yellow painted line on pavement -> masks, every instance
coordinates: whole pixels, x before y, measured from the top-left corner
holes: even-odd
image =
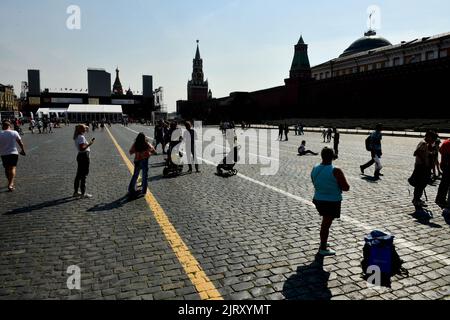
[[[185,271],[185,272],[197,290],[202,300],[223,300],[221,295],[203,270],[199,263],[192,254],[187,246],[182,239],[158,202],[151,192],[147,191],[145,198],[148,205],[171,247]],[[134,170],[134,166],[128,158],[108,128],[106,128],[114,144],[130,172],[133,174]]]

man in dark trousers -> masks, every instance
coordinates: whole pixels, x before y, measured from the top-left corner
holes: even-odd
[[[198,161],[196,154],[195,143],[197,139],[197,135],[195,131],[192,126],[191,122],[187,121],[185,124],[186,130],[184,140],[186,143],[186,149],[188,162],[188,166],[189,168],[188,173],[192,173],[193,166],[191,165],[194,164],[195,166],[196,172],[200,174],[200,171]]]
[[[340,132],[336,129],[338,128],[333,128],[334,136],[334,151],[335,155],[334,159],[337,160],[339,156],[339,150],[340,136]]]
[[[379,180],[381,175],[381,171],[382,167],[381,168],[382,147],[381,143],[382,139],[382,131],[383,127],[382,124],[378,124],[375,131],[371,133],[370,138],[370,148],[371,156],[372,160],[365,164],[360,166],[361,172],[364,176],[364,171],[376,163],[376,165],[374,176],[374,180]]]
[[[287,124],[285,124],[284,129],[285,137],[285,141],[288,141],[289,127],[289,125]]]
[[[279,141],[282,141],[283,137],[283,133],[284,129],[282,124],[280,124],[279,127]]]
[[[155,128],[154,136],[155,138],[155,145],[154,147],[156,151],[158,146],[160,144],[162,145],[163,153],[165,153],[164,149],[165,147],[164,134],[164,130],[163,123],[160,119],[157,124]]]

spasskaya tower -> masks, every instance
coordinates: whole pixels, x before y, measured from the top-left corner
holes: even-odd
[[[195,57],[193,61],[193,67],[192,80],[188,81],[188,101],[196,102],[200,102],[208,100],[210,93],[208,89],[208,80],[204,81],[203,62],[201,58],[199,46],[199,40],[197,40],[197,49]]]

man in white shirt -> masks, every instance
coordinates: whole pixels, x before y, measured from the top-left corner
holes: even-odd
[[[0,154],[4,168],[5,168],[5,174],[8,181],[8,190],[11,192],[15,190],[14,181],[16,174],[16,169],[18,161],[19,154],[16,143],[20,146],[21,150],[20,154],[25,156],[24,146],[22,142],[21,138],[18,132],[11,130],[11,123],[5,120],[2,124],[2,131],[0,131]]]

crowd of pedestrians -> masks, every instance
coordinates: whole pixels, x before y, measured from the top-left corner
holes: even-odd
[[[200,172],[196,151],[197,133],[190,122],[185,122],[184,134],[176,121],[169,122],[159,121],[156,125],[154,131],[154,139],[151,143],[144,133],[139,133],[129,151],[130,155],[134,155],[134,171],[128,189],[128,196],[133,197],[147,194],[148,185],[149,158],[153,155],[157,155],[157,149],[161,146],[161,153],[167,157],[166,162],[167,166],[173,165],[178,168],[179,166],[172,157],[178,153],[173,151],[184,140],[187,146],[184,155],[188,160],[188,173],[192,173],[195,166],[196,172]],[[342,193],[351,190],[342,169],[334,166],[333,161],[337,160],[339,155],[340,132],[335,128],[322,131],[324,141],[330,143],[334,139],[333,148],[325,147],[320,153],[322,159],[321,163],[315,166],[310,174],[315,191],[313,201],[322,218],[319,253],[324,256],[328,256],[336,254],[328,245],[328,238],[333,221],[341,216]],[[412,154],[415,158],[415,165],[411,176],[407,181],[415,188],[412,202],[417,211],[429,206],[423,198],[426,187],[434,181],[441,180],[435,202],[441,209],[449,209],[450,165],[450,140],[441,141],[437,133],[429,130]],[[75,126],[73,138],[77,154],[76,158],[77,168],[74,183],[74,192],[73,197],[91,199],[92,195],[87,192],[87,179],[89,174],[91,149],[95,142],[95,138],[88,141],[85,135],[92,125],[92,131],[105,129],[107,125],[111,126],[110,122],[105,121],[95,122]],[[18,121],[3,121],[0,136],[0,153],[5,172],[9,191],[13,192],[15,188],[16,169],[20,155],[25,156],[25,149],[18,127],[22,126]],[[370,153],[370,161],[360,166],[360,171],[364,176],[366,170],[375,165],[374,174],[374,180],[379,180],[383,176],[381,172],[383,168],[381,160],[383,156],[383,126],[379,123],[375,129],[367,138],[365,142],[366,151]],[[42,120],[30,121],[30,131],[33,132],[36,125],[41,133],[51,132],[51,121]],[[304,139],[297,151],[300,156],[311,155],[315,156],[319,154],[306,148],[307,143]],[[279,126],[279,140],[288,141],[289,126],[285,124]],[[296,135],[304,135],[303,125],[299,125],[294,127]],[[224,123],[222,128],[233,128],[232,123]],[[138,186],[139,175],[142,175],[142,184]]]

